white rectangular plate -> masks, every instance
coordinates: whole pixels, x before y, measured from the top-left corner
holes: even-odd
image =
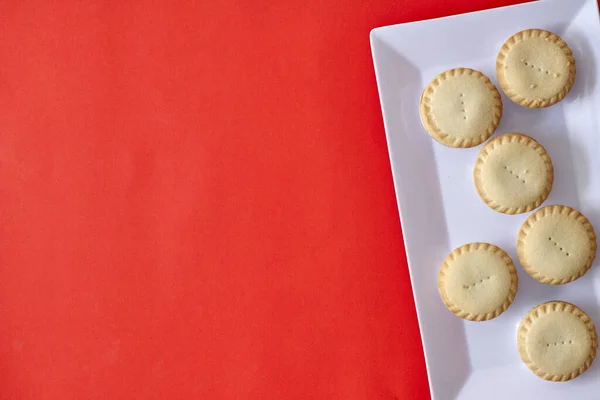
[[[421,125],[418,110],[419,99],[424,86],[438,73],[453,67],[469,67],[482,71],[495,83],[495,60],[502,43],[513,34],[523,29],[540,28],[555,32],[569,44],[577,61],[577,79],[571,92],[560,104],[541,110],[526,109],[516,105],[503,95],[504,115],[496,134],[517,131],[531,135],[548,150],[555,168],[554,188],[545,204],[564,204],[582,210],[600,234],[600,88],[600,26],[596,0],[548,0],[439,19],[378,28],[371,31],[371,43],[411,278],[422,337],[432,396],[435,400],[506,399],[548,400],[563,399],[600,399],[600,359],[582,376],[566,383],[547,382],[537,377],[522,364],[516,346],[516,329],[521,319],[530,308],[542,302],[557,299],[571,302],[581,307],[600,326],[600,278],[599,257],[592,268],[584,277],[570,284],[555,287],[539,283],[527,275],[518,263],[516,252],[517,230],[530,213],[513,216],[500,214],[487,207],[477,196],[472,179],[472,170],[476,156],[482,146],[469,149],[449,149],[430,138]],[[442,261],[451,250],[463,244],[476,241],[494,243],[507,251],[515,262],[519,275],[519,289],[515,301],[504,314],[494,320],[480,323],[464,321],[452,315],[443,305],[437,291],[437,274]]]

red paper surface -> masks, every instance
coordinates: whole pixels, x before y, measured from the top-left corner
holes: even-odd
[[[428,399],[428,385],[400,228],[369,46],[369,31],[374,27],[505,5],[515,0],[474,0],[457,2],[377,0],[267,2],[67,1],[4,1],[0,24],[0,399]]]

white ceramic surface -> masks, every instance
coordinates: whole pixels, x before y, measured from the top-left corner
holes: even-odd
[[[453,67],[470,67],[482,71],[496,84],[495,59],[500,46],[509,36],[523,29],[540,28],[551,30],[567,41],[577,61],[577,78],[571,93],[557,105],[542,110],[529,110],[516,105],[503,95],[504,115],[496,134],[518,131],[531,135],[548,150],[555,167],[554,188],[545,204],[565,204],[581,210],[600,233],[600,26],[596,0],[548,0],[439,19],[378,28],[371,31],[371,43],[410,272],[427,365],[432,396],[435,400],[508,399],[515,400],[600,399],[600,359],[583,375],[567,383],[546,382],[532,374],[521,362],[516,347],[516,328],[520,320],[531,307],[554,298],[579,305],[600,326],[600,255],[587,275],[572,283],[556,287],[539,283],[526,274],[518,262],[515,243],[519,227],[530,213],[513,216],[500,214],[487,207],[477,196],[472,177],[474,160],[482,145],[469,149],[449,149],[431,139],[420,123],[418,105],[422,89],[438,73]],[[519,290],[513,304],[503,315],[491,321],[479,323],[464,321],[452,315],[442,304],[437,291],[437,274],[442,260],[455,247],[472,241],[486,241],[504,248],[514,260],[519,274]]]

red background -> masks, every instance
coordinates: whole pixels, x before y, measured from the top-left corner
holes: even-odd
[[[0,399],[428,399],[428,385],[401,234],[369,46],[369,31],[374,27],[506,5],[515,0],[474,0],[444,3],[437,0],[258,1],[212,2],[142,1],[15,1],[3,3],[0,24]]]

